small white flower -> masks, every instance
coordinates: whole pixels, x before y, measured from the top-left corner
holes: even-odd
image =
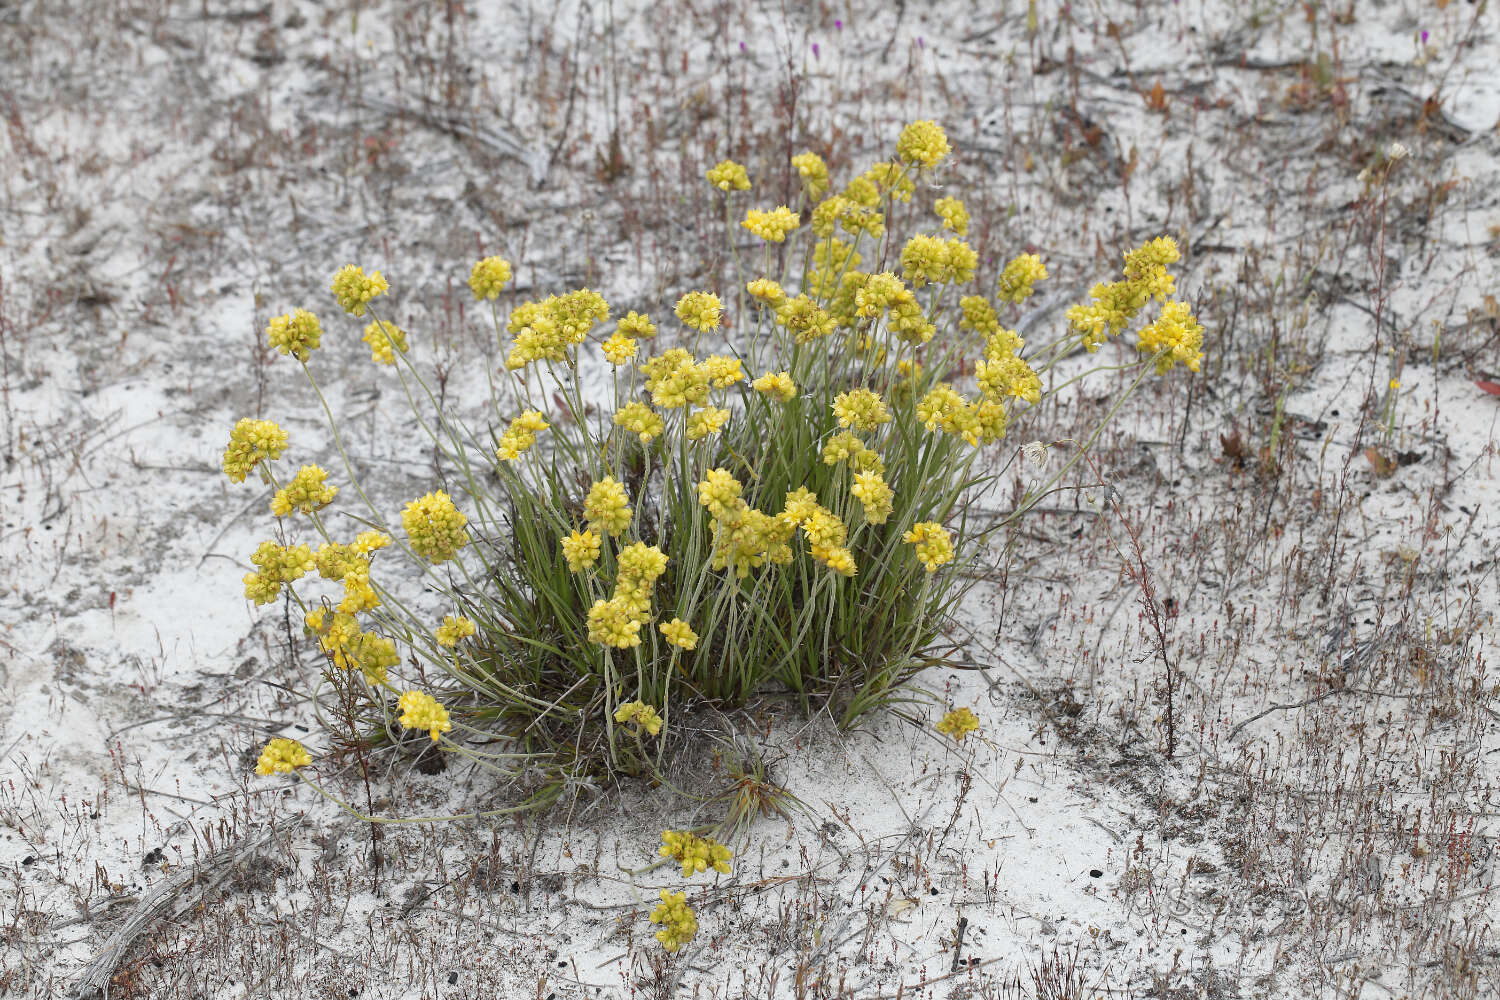
[[[1393,142],[1388,151],[1388,157],[1391,162],[1396,162],[1410,154],[1408,148],[1399,142]]]
[[[1046,466],[1048,459],[1048,447],[1040,441],[1032,441],[1022,446],[1021,451],[1023,458],[1028,462],[1038,467],[1039,471]]]

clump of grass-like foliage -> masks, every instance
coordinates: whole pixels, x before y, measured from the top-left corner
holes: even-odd
[[[1056,341],[1036,350],[1000,322],[998,309],[1021,304],[1046,273],[1040,257],[1025,253],[1007,263],[993,298],[962,292],[974,280],[978,257],[965,241],[969,214],[955,197],[922,202],[950,147],[937,124],[917,121],[903,131],[895,154],[832,194],[826,165],[810,152],[792,159],[803,180],[803,204],[747,211],[740,225],[760,241],[748,260],[736,253],[733,295],[689,291],[668,314],[615,316],[599,293],[583,289],[499,309],[512,266],[499,256],[477,262],[468,282],[477,299],[488,301],[507,354],[490,428],[466,428],[439,405],[403,331],[376,313],[385,278],[344,267],[331,289],[348,314],[372,317],[364,332],[375,362],[392,365],[419,422],[439,450],[444,481],[402,510],[399,532],[357,487],[369,530],[340,542],[321,513],[336,495],[325,470],[306,465],[284,486],[271,468],[287,437],[270,421],[241,421],[224,459],[232,479],[256,469],[277,491],[271,507],[285,529],[300,511],[322,541],[317,549],[280,538],[257,549],[246,596],[265,604],[286,590],[327,659],[348,730],[399,740],[407,729],[509,776],[541,775],[540,797],[603,773],[656,774],[676,718],[696,703],[730,711],[767,692],[786,692],[850,725],[870,711],[914,696],[907,682],[928,664],[984,546],[965,507],[985,480],[975,458],[1004,437],[1013,407],[1038,403],[1050,367],[1071,351],[1122,333],[1151,298],[1166,304],[1139,336],[1136,383],[1181,361],[1197,370],[1202,330],[1172,294],[1176,245],[1164,237],[1127,254],[1123,280],[1096,286]],[[447,607],[441,622],[412,608],[373,571],[378,552],[392,546],[414,561]],[[299,310],[271,322],[270,342],[307,366],[323,332],[314,314]],[[728,160],[709,171],[731,222],[749,177]],[[301,745],[283,740],[266,749],[261,772],[293,770],[310,762]],[[343,585],[342,600],[319,599],[296,583],[310,573]],[[423,688],[394,686],[389,673],[403,661],[422,667]],[[1095,440],[1091,436],[1028,502],[1048,491]],[[728,309],[737,335],[727,344],[719,332]]]

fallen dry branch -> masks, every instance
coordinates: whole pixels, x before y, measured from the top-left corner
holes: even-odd
[[[96,956],[82,972],[69,995],[75,1000],[104,995],[116,968],[135,941],[161,919],[175,919],[220,883],[244,862],[253,857],[278,834],[287,830],[294,821],[284,821],[266,826],[261,832],[177,872],[153,886],[105,943]],[[201,884],[201,891],[192,899],[179,898],[196,884]]]

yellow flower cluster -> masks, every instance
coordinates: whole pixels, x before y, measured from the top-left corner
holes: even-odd
[[[854,300],[857,315],[862,318],[874,318],[900,305],[915,302],[914,295],[893,272],[881,272],[866,277],[855,293]]]
[[[400,725],[406,729],[423,729],[428,730],[431,740],[436,743],[442,733],[450,732],[452,728],[447,709],[427,693],[409,689],[398,698],[398,707],[402,714],[399,719]]]
[[[464,616],[445,615],[441,624],[435,631],[434,637],[438,644],[445,647],[456,647],[462,639],[474,636],[477,630],[476,624],[470,619]]]
[[[507,356],[506,365],[510,370],[519,370],[529,364],[540,361],[558,363],[566,361],[568,347],[583,343],[597,324],[609,320],[609,307],[601,295],[588,289],[579,289],[561,296],[551,296],[541,302],[523,303],[513,311],[507,323],[507,331],[513,335],[513,345]]]
[[[1022,254],[1007,262],[997,283],[997,298],[1002,301],[1007,301],[1019,304],[1023,302],[1033,294],[1035,282],[1046,279],[1049,275],[1039,256],[1032,254]]]
[[[936,522],[919,522],[903,535],[903,541],[914,545],[918,559],[922,561],[928,573],[934,573],[940,565],[953,561],[954,551],[948,531]]]
[[[592,485],[585,499],[584,515],[590,529],[595,532],[618,536],[629,526],[633,513],[623,486],[615,477],[607,477]]]
[[[866,522],[873,524],[884,524],[893,511],[893,491],[878,472],[872,471],[855,472],[851,493],[862,503]]]
[[[939,430],[961,438],[974,447],[1003,438],[1008,424],[1008,415],[1004,406],[995,400],[983,400],[977,403],[971,403],[948,384],[940,381],[917,403],[916,416],[929,431]]]
[[[494,300],[512,279],[512,268],[509,262],[498,256],[490,256],[476,262],[473,266],[468,282],[476,300]]]
[[[657,330],[655,326],[648,317],[632,310],[625,317],[618,321],[616,331],[620,335],[636,339],[650,339],[656,336]]]
[[[616,722],[624,724],[634,724],[640,730],[654,736],[659,734],[663,726],[663,721],[655,708],[639,700],[623,704],[616,710],[613,717]]]
[[[757,301],[773,308],[780,305],[786,298],[784,290],[778,282],[770,278],[762,277],[746,282],[746,291]]]
[[[306,614],[305,623],[308,630],[317,636],[320,648],[339,669],[358,669],[370,685],[377,687],[386,683],[388,669],[400,662],[393,641],[376,633],[362,631],[353,613],[337,611],[330,617],[323,608],[316,608]]]
[[[849,185],[845,195],[865,207],[877,207],[882,197],[888,195],[894,200],[909,203],[916,189],[907,168],[889,161],[884,161],[873,165],[862,175]],[[872,187],[874,192],[873,200],[868,192]]]
[[[664,432],[665,425],[663,418],[643,402],[633,401],[619,408],[613,416],[613,423],[627,431],[637,435],[641,443],[647,443]]]
[[[751,382],[751,388],[770,399],[780,402],[790,401],[796,394],[796,386],[788,371],[768,372],[757,378]]]
[[[938,732],[950,736],[956,741],[961,742],[968,733],[979,730],[979,722],[973,711],[966,706],[946,713],[936,726]]]
[[[960,329],[970,330],[983,334],[992,334],[1000,329],[998,318],[995,310],[989,301],[981,295],[961,297],[959,304],[962,316],[959,323]]]
[[[366,325],[362,339],[371,349],[373,363],[393,366],[396,362],[396,352],[405,353],[408,348],[407,334],[404,330],[389,322],[373,321]]]
[[[713,519],[711,530],[714,540],[712,569],[732,569],[742,579],[752,570],[768,563],[783,564],[790,562],[793,556],[789,543],[796,526],[749,506],[741,497],[743,486],[727,470],[716,468],[709,471],[698,485],[699,501]]]
[[[809,151],[793,156],[791,160],[792,165],[798,172],[807,191],[808,197],[814,199],[819,198],[830,189],[830,179],[828,167],[824,160],[815,153]]]
[[[467,519],[455,506],[450,496],[444,491],[436,491],[409,502],[402,512],[402,523],[413,552],[420,557],[436,564],[452,559],[469,541],[465,529]]]
[[[798,344],[805,344],[831,334],[836,324],[835,319],[819,306],[807,294],[799,294],[794,298],[783,301],[776,309],[776,323],[792,334]]]
[[[541,412],[536,410],[526,410],[512,420],[501,437],[497,449],[497,456],[503,461],[516,461],[536,443],[536,435],[550,426]]]
[[[278,459],[288,445],[288,434],[272,421],[243,418],[238,421],[233,429],[222,460],[222,469],[232,482],[244,482],[249,472],[261,461]]]
[[[1163,306],[1161,317],[1142,329],[1139,334],[1138,351],[1155,355],[1155,367],[1158,374],[1164,374],[1173,368],[1177,362],[1183,362],[1192,372],[1198,372],[1202,358],[1203,328],[1196,321],[1186,304],[1171,300]]]
[[[698,926],[694,913],[686,903],[686,893],[672,893],[663,888],[659,893],[661,901],[653,910],[649,918],[651,923],[665,925],[654,936],[668,952],[676,952],[696,934]]]
[[[839,518],[818,503],[816,495],[803,486],[787,494],[785,508],[781,518],[784,523],[801,528],[809,544],[809,553],[843,576],[854,576],[857,570],[852,553],[844,546],[847,539],[847,528]]]
[[[749,208],[741,226],[759,238],[768,242],[783,243],[788,234],[797,228],[800,222],[799,215],[783,205],[769,212]]]
[[[277,737],[271,739],[261,753],[256,766],[256,774],[266,776],[275,773],[290,773],[296,769],[312,764],[310,754],[300,742],[287,738]]]
[[[637,341],[620,333],[618,329],[601,344],[601,350],[607,360],[614,366],[624,365],[635,357],[637,350]]]
[[[689,440],[698,440],[707,436],[721,432],[731,415],[729,409],[709,406],[690,415],[686,421],[685,437]]]
[[[934,203],[934,211],[943,221],[944,228],[950,230],[960,237],[966,236],[970,219],[969,213],[961,200],[953,197],[941,197]]]
[[[272,541],[261,542],[251,557],[251,561],[258,571],[247,575],[243,578],[246,598],[258,605],[270,603],[279,596],[282,586],[289,585],[316,568],[316,560],[311,550],[306,544],[284,547]]]
[[[577,573],[593,566],[600,556],[602,543],[601,536],[591,529],[580,532],[575,530],[561,540],[561,550],[571,572]]]
[[[659,850],[659,856],[671,858],[682,865],[682,877],[689,878],[712,869],[718,873],[729,874],[732,870],[731,866],[732,850],[711,837],[704,837],[689,831],[664,830],[662,834],[662,844]]]
[[[353,612],[369,610],[381,604],[370,582],[371,563],[368,553],[389,544],[389,537],[375,531],[362,532],[352,545],[328,542],[320,546],[315,557],[317,571],[323,579],[342,582],[345,593],[337,608],[341,612]]]
[[[295,511],[308,514],[325,507],[333,501],[338,491],[337,487],[326,484],[328,471],[316,465],[303,465],[290,483],[276,492],[270,503],[270,509],[274,516],[283,517]]]
[[[897,144],[897,155],[902,161],[928,168],[934,167],[952,151],[943,128],[931,120],[917,120],[907,125],[899,136]]]
[[[865,388],[858,388],[837,395],[832,404],[832,410],[840,427],[864,431],[875,431],[881,424],[891,421],[891,415],[882,398],[872,390]]]
[[[588,613],[589,641],[616,648],[631,648],[640,644],[639,630],[649,618],[650,596],[656,581],[665,570],[668,558],[658,547],[637,542],[623,548],[618,555],[618,572],[614,593],[610,600],[597,600]]]
[[[366,277],[361,267],[346,265],[335,274],[330,287],[340,306],[348,313],[357,317],[365,315],[368,303],[388,290],[389,285],[378,270]]]
[[[706,171],[706,178],[715,187],[722,191],[738,190],[742,191],[750,188],[751,184],[744,166],[731,160],[725,159]]]
[[[699,637],[686,622],[679,618],[674,618],[658,626],[659,630],[669,643],[685,650],[695,650]]]
[[[1174,278],[1165,268],[1180,258],[1176,242],[1169,237],[1159,237],[1125,254],[1125,280],[1097,284],[1090,289],[1091,305],[1076,305],[1067,310],[1067,317],[1074,331],[1082,335],[1082,342],[1089,351],[1096,351],[1107,337],[1119,335],[1151,298],[1164,302],[1174,291]]]
[[[986,358],[976,362],[975,371],[978,386],[988,400],[999,401],[1009,398],[1018,398],[1033,404],[1040,402],[1041,384],[1039,377],[1027,362],[1016,355],[1013,350],[989,350]],[[991,343],[1002,342],[999,337],[991,336]],[[1021,339],[1012,335],[1019,343]]]
[[[928,283],[963,284],[973,279],[978,262],[977,253],[962,240],[957,238],[944,240],[934,236],[918,235],[913,237],[904,245],[901,255],[903,277],[919,289]]]
[[[675,313],[681,322],[694,329],[701,331],[716,329],[720,323],[722,303],[718,296],[711,293],[695,291],[683,295],[678,301],[675,307]]]
[[[821,456],[825,464],[834,465],[847,460],[857,472],[872,471],[884,475],[884,464],[878,453],[868,447],[852,432],[844,431],[831,437],[824,445]]]

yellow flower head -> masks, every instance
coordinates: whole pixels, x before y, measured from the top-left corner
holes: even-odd
[[[792,165],[798,172],[807,191],[808,197],[812,199],[819,198],[830,189],[829,171],[826,163],[819,155],[809,151],[793,156],[791,160]]]
[[[473,266],[468,282],[476,300],[495,300],[512,278],[512,268],[509,262],[498,256],[490,256],[476,262]]]
[[[607,477],[592,485],[585,499],[584,514],[590,528],[597,532],[617,536],[629,526],[632,514],[623,485],[613,477]]]
[[[810,227],[816,236],[826,240],[833,236],[836,227],[847,213],[859,207],[844,195],[835,195],[821,201],[813,210],[810,220]]]
[[[779,306],[786,298],[784,290],[779,283],[769,278],[762,277],[746,283],[746,290],[754,299],[773,307]]]
[[[654,337],[657,331],[655,326],[648,317],[631,310],[628,314],[617,322],[617,333],[623,336],[639,339],[649,339]]]
[[[704,837],[689,831],[665,830],[662,835],[662,844],[658,851],[660,856],[669,857],[681,864],[683,878],[690,878],[711,869],[720,873],[729,874],[732,870],[731,866],[732,850],[710,837]]]
[[[909,303],[915,304],[915,298],[910,289],[906,287],[901,278],[890,272],[882,272],[866,277],[854,295],[854,301],[858,316],[865,318],[874,318],[898,305]]]
[[[663,726],[663,721],[654,707],[639,700],[623,704],[616,710],[613,717],[615,721],[624,724],[633,724],[640,730],[654,736],[659,734]]]
[[[306,544],[284,547],[272,541],[261,542],[251,557],[252,564],[256,566],[258,572],[246,575],[244,579],[246,597],[258,605],[268,603],[276,599],[282,586],[290,584],[316,569],[316,557]]]
[[[338,492],[337,487],[325,483],[328,471],[316,465],[304,465],[289,484],[275,493],[270,504],[271,513],[278,517],[283,517],[295,511],[308,514],[325,507],[332,502]]]
[[[541,411],[527,410],[512,420],[501,437],[497,449],[497,456],[503,461],[516,461],[536,443],[536,434],[550,427]]]
[[[287,446],[289,435],[274,422],[244,418],[237,422],[233,429],[222,460],[223,471],[234,482],[243,482],[250,471],[262,461],[278,459]]]
[[[934,211],[943,221],[944,228],[953,232],[958,236],[962,237],[967,235],[970,217],[965,206],[961,200],[953,197],[942,197],[935,202]]]
[[[917,235],[908,240],[901,252],[902,276],[915,287],[920,288],[931,282],[937,283],[945,281],[949,273],[949,245],[939,237]]]
[[[722,389],[738,383],[744,380],[744,374],[741,359],[720,355],[712,355],[703,362],[706,372],[714,387]]]
[[[741,226],[763,240],[768,242],[783,243],[790,232],[796,229],[800,222],[799,214],[792,212],[787,206],[783,205],[769,212],[749,208]]]
[[[398,708],[401,712],[399,723],[405,729],[428,729],[431,741],[436,742],[441,734],[451,731],[452,727],[447,710],[429,694],[411,689],[398,698]]]
[[[796,386],[788,371],[766,373],[751,382],[751,388],[770,399],[780,402],[786,402],[792,399],[796,393]]]
[[[615,366],[626,364],[635,357],[637,350],[637,340],[623,335],[617,330],[601,344],[602,352],[608,361]]]
[[[374,529],[361,532],[356,536],[355,542],[351,546],[351,550],[360,555],[367,556],[372,552],[388,546],[393,542],[389,535]]]
[[[701,292],[688,292],[678,301],[675,308],[676,315],[687,326],[702,331],[714,330],[719,326],[722,309],[722,303],[718,296],[711,293]]]
[[[685,650],[692,650],[696,648],[699,637],[688,624],[679,618],[675,618],[659,625],[659,629],[668,642]]]
[[[600,556],[602,541],[600,535],[591,530],[572,532],[561,540],[561,549],[571,571],[577,573],[593,566]]]
[[[376,297],[388,291],[388,283],[378,270],[366,277],[361,267],[346,265],[335,274],[330,288],[341,307],[348,313],[357,317],[365,314],[367,304]]]
[[[1203,327],[1197,323],[1186,304],[1171,300],[1164,305],[1159,319],[1140,330],[1138,348],[1142,353],[1154,355],[1157,374],[1164,374],[1181,361],[1193,372],[1198,372],[1202,358]],[[1398,388],[1400,383],[1392,380],[1391,388]]]
[[[936,726],[938,732],[951,736],[956,742],[962,742],[966,735],[979,729],[979,722],[973,711],[966,706],[946,713]]]
[[[891,420],[891,415],[884,402],[878,394],[866,388],[860,388],[837,394],[831,408],[841,427],[865,431],[873,431],[881,425]]]
[[[864,445],[858,437],[848,430],[832,436],[825,444],[821,456],[825,464],[834,465],[846,461],[851,462],[857,471],[874,471],[883,475],[884,468],[883,463],[878,454]]]
[[[319,348],[322,333],[320,323],[316,315],[306,310],[298,308],[291,313],[271,319],[266,330],[269,343],[283,355],[290,355],[305,363],[311,351]]]
[[[475,635],[477,630],[476,624],[469,618],[462,616],[445,615],[441,625],[435,630],[434,637],[438,644],[445,647],[456,647],[461,640]]]
[[[685,434],[688,440],[698,440],[711,435],[721,433],[732,413],[727,409],[709,406],[690,415],[687,420]]]
[[[633,401],[616,410],[613,419],[614,424],[638,436],[641,443],[647,443],[664,432],[665,425],[663,418],[643,402]]]
[[[668,952],[675,952],[695,935],[698,927],[695,915],[686,902],[685,893],[672,893],[663,888],[659,891],[661,902],[653,910],[649,918],[651,923],[664,925],[662,930],[656,932],[655,937]]]
[[[733,190],[743,191],[750,188],[751,184],[744,166],[731,160],[725,159],[706,171],[706,177],[712,185],[722,191],[727,192]]]
[[[837,321],[805,294],[799,294],[795,298],[784,300],[776,309],[776,322],[793,335],[798,344],[805,344],[832,334]]]
[[[918,559],[923,562],[928,573],[935,572],[939,566],[952,561],[954,553],[949,532],[937,522],[919,522],[903,535],[903,541],[914,545]]]
[[[1018,304],[1022,303],[1033,294],[1035,282],[1046,279],[1049,275],[1039,256],[1034,254],[1021,254],[1009,261],[1003,270],[997,284],[997,298],[1003,301],[1008,301]]]
[[[514,344],[506,359],[506,366],[515,371],[537,361],[557,363],[566,361],[570,347],[584,342],[597,323],[608,321],[609,305],[598,293],[585,288],[559,296],[551,296],[540,303],[524,303],[513,310],[506,328],[514,337]]]
[[[469,541],[465,529],[467,519],[455,506],[450,496],[444,491],[436,491],[409,502],[402,511],[402,524],[414,553],[434,564],[442,563],[453,558]]]
[[[287,738],[277,737],[271,739],[260,755],[256,767],[256,773],[263,776],[279,773],[290,773],[298,768],[311,765],[311,756],[299,741]]]
[[[985,297],[977,295],[962,297],[959,302],[962,317],[959,322],[960,329],[971,330],[981,334],[990,334],[1000,329],[998,317],[994,308]]]
[[[731,517],[738,511],[740,499],[743,488],[741,483],[725,469],[715,468],[707,472],[706,478],[698,483],[699,503],[706,508],[711,516],[721,520]]]
[[[394,324],[387,322],[373,321],[366,325],[362,339],[371,349],[373,362],[385,365],[395,365],[397,352],[404,354],[408,348],[407,333]]]
[[[930,119],[910,122],[903,130],[897,142],[897,155],[902,161],[928,168],[934,167],[952,151],[943,128]]]
[[[642,364],[639,369],[646,375],[645,385],[652,395],[652,403],[664,409],[703,404],[709,392],[712,374],[708,365],[696,363],[691,354],[680,348],[672,348]]]
[[[1041,382],[1039,377],[1026,361],[1011,353],[993,359],[977,361],[975,367],[976,380],[981,391],[987,399],[998,401],[1008,398],[1018,398],[1034,404],[1039,402],[1041,395]]]
[[[893,492],[881,475],[873,471],[855,473],[851,493],[862,503],[866,522],[873,524],[884,524],[893,510]]]
[[[639,632],[644,620],[632,602],[612,598],[608,600],[596,600],[587,615],[588,635],[589,641],[609,647],[625,649],[640,646]]]

